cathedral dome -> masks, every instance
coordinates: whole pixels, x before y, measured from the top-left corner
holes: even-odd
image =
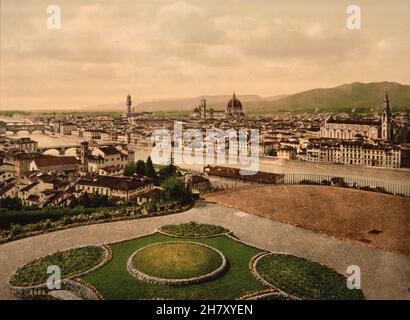
[[[228,102],[227,104],[226,111],[227,114],[236,115],[243,115],[242,103],[241,103],[239,99],[237,99],[235,93],[234,93],[232,97]]]

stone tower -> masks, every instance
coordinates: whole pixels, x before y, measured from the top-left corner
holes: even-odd
[[[81,142],[81,155],[80,153],[81,160],[81,164],[83,168],[83,171],[87,172],[88,170],[88,163],[89,149],[89,145],[88,141],[85,141]]]
[[[132,104],[131,97],[128,93],[126,104],[127,108],[127,114],[131,114],[132,112]]]
[[[201,99],[200,102],[200,118],[205,119],[207,116],[206,103],[206,99]]]
[[[381,139],[387,142],[390,142],[392,137],[391,114],[391,112],[389,104],[389,98],[387,92],[386,93],[384,101],[384,109],[382,114],[381,133]]]

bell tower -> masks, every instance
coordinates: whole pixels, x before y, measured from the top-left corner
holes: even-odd
[[[384,109],[382,114],[381,133],[381,139],[387,142],[390,142],[392,137],[391,116],[391,112],[389,104],[389,98],[387,92],[386,93],[384,101]]]
[[[127,114],[131,114],[132,112],[132,104],[131,97],[128,93],[126,104],[127,108]]]

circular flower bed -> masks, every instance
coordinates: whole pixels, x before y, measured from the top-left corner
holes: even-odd
[[[347,300],[364,299],[362,291],[357,289],[351,290],[347,288],[346,279],[343,275],[328,267],[316,262],[290,255],[272,253],[258,257],[254,263],[254,272],[270,285],[296,297],[304,299],[337,300],[349,299]]]
[[[198,283],[213,279],[220,275],[227,267],[227,262],[225,256],[218,250],[204,244],[192,242],[179,241],[177,242],[166,242],[150,245],[142,248],[134,252],[129,259],[127,263],[128,271],[134,276],[141,280],[152,283],[172,285],[183,285],[191,283]]]
[[[197,238],[211,237],[227,233],[230,231],[223,227],[214,225],[206,224],[200,224],[195,222],[191,222],[187,223],[175,225],[166,225],[160,228],[159,231],[164,234],[172,236],[180,237]]]
[[[88,246],[86,247],[76,248],[56,253],[33,261],[19,268],[11,277],[9,283],[13,286],[25,287],[45,284],[50,274],[47,274],[47,270],[49,266],[54,265],[59,267],[61,271],[61,279],[71,277],[82,273],[93,268],[103,262],[106,254],[106,252],[102,247],[92,246]]]

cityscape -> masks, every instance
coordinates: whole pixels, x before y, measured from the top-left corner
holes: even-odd
[[[101,86],[94,95],[95,84],[86,77],[71,80],[75,73],[65,69],[66,74],[52,78],[63,88],[68,77],[73,86],[69,91],[45,92],[41,82],[26,81],[34,93],[31,105],[24,89],[19,96],[20,78],[13,59],[30,64],[21,57],[9,58],[20,40],[7,38],[0,50],[4,53],[0,119],[0,300],[165,300],[156,307],[156,315],[188,316],[193,309],[168,306],[166,300],[239,300],[224,311],[238,315],[253,315],[256,300],[408,300],[410,240],[410,86],[403,67],[392,64],[390,76],[363,76],[371,66],[358,62],[363,77],[353,71],[349,77],[340,70],[318,80],[304,82],[297,78],[294,89],[288,92],[285,77],[281,81],[256,72],[237,81],[233,78],[240,68],[248,68],[220,61],[211,66],[189,49],[177,59],[185,66],[199,58],[205,79],[215,67],[227,78],[231,67],[233,79],[204,85],[199,74],[186,81],[184,68],[174,96],[168,95],[174,82],[164,70],[175,70],[156,57],[149,60],[158,76],[140,82],[126,70],[127,85],[121,86],[123,65],[113,75],[114,90]],[[198,39],[204,51],[215,34],[208,38],[200,22],[196,25],[189,19],[203,17],[210,9],[203,3],[176,2],[160,8],[163,15],[175,13],[182,25],[170,23],[165,17],[158,13],[158,28],[169,29],[180,42],[188,41],[189,28],[179,37],[184,24],[195,26],[201,33]],[[76,2],[65,7],[47,9],[63,32],[65,24],[57,21],[66,10],[77,18],[67,18],[67,27],[83,21],[88,12],[104,17],[109,12],[98,2],[84,7]],[[94,72],[92,62],[81,62],[93,49],[90,43],[84,44],[84,57],[65,57],[55,44],[56,62]],[[321,27],[314,23],[311,29],[303,24],[304,37],[316,40],[319,47],[324,37]],[[242,5],[215,22],[214,28],[223,26],[245,10]],[[320,68],[324,57],[306,45],[312,57],[299,56]],[[116,39],[117,43],[102,49],[113,48],[131,34],[127,28],[103,39]],[[76,90],[89,107],[72,108]],[[1,9],[15,16],[17,6],[6,0]],[[143,39],[140,52],[130,44],[130,55],[142,55],[147,46]],[[102,74],[118,62],[107,61],[98,66]],[[154,86],[158,89],[158,98],[147,98]],[[222,311],[212,307],[202,312],[215,315]],[[113,54],[113,58],[128,61],[128,56]],[[265,81],[272,81],[271,91],[265,91]],[[5,26],[13,31],[13,20],[5,21]],[[91,87],[89,96],[82,96],[87,85]],[[292,45],[282,59],[295,52]],[[255,23],[254,18],[244,19],[246,25]],[[140,71],[145,74],[149,68],[141,64]],[[256,90],[253,81],[259,81],[260,92]],[[215,46],[227,41],[221,36]],[[344,60],[328,47],[330,54]],[[254,48],[267,53],[271,48]],[[262,26],[259,35],[254,40],[265,35]],[[378,63],[380,56],[368,56]],[[186,88],[186,94],[181,93],[180,85]],[[30,42],[27,51],[36,46]],[[41,71],[27,68],[36,74]]]

